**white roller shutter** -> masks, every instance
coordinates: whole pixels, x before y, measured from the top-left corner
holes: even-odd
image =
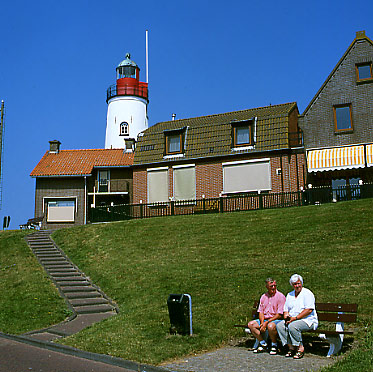
[[[224,191],[226,193],[246,192],[255,191],[266,191],[271,190],[271,182],[270,163],[269,159],[239,162],[223,163]]]

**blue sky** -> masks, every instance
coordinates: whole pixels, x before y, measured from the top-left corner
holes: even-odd
[[[28,176],[50,145],[47,141],[55,139],[61,141],[63,149],[104,148],[106,117],[106,89],[115,82],[115,68],[128,51],[141,69],[141,80],[145,82],[145,30],[149,29],[149,125],[171,119],[171,114],[176,113],[178,119],[296,101],[301,113],[355,37],[356,31],[365,29],[368,37],[373,38],[373,3],[365,1],[250,1],[246,0],[216,1],[157,1],[67,0],[63,1],[41,0],[15,0],[0,2],[0,97],[6,104],[5,145],[3,164],[3,200],[0,218],[11,215],[11,228],[18,229],[19,224],[34,216],[34,198],[35,180]]]

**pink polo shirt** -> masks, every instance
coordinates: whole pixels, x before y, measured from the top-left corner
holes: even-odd
[[[273,296],[269,296],[268,292],[263,294],[260,299],[260,303],[259,306],[258,311],[263,313],[264,315],[264,319],[268,319],[272,317],[277,314],[283,314],[284,305],[286,300],[286,297],[281,292],[277,291],[276,292]]]

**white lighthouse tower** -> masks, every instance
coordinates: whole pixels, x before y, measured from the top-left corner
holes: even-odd
[[[107,93],[107,100],[108,106],[105,144],[105,148],[123,148],[127,151],[133,151],[136,140],[139,133],[148,128],[148,118],[147,114],[148,96],[148,84],[144,82],[139,82],[139,68],[136,63],[130,59],[130,55],[128,52],[125,59],[116,67],[117,78],[116,83],[108,88]]]

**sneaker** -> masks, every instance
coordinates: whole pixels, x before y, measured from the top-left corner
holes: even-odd
[[[272,355],[276,355],[277,353],[278,352],[276,347],[272,346],[270,350],[270,353],[268,354]]]
[[[258,348],[257,347],[254,351],[254,353],[262,353],[267,351],[267,347],[265,346],[259,345]]]

